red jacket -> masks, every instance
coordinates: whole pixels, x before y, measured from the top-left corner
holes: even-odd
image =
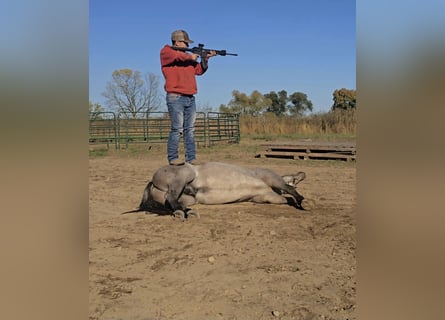
[[[187,53],[178,50],[172,49],[169,45],[165,45],[161,50],[160,55],[162,72],[165,78],[165,83],[164,88],[167,93],[173,93],[189,95],[193,95],[197,93],[197,85],[195,75],[202,75],[205,71],[202,69],[201,64],[191,59],[191,55]]]

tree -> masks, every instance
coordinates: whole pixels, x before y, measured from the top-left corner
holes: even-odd
[[[299,92],[294,92],[288,98],[286,90],[282,90],[277,93],[272,91],[267,94],[262,94],[255,89],[250,95],[235,90],[231,93],[233,97],[227,106],[223,104],[219,107],[219,112],[234,112],[242,114],[259,115],[265,112],[273,113],[278,116],[285,115],[287,111],[292,115],[302,116],[307,111],[312,111],[313,107],[312,102],[308,99],[306,94]]]
[[[271,91],[270,93],[264,95],[264,97],[269,99],[271,100],[271,104],[266,110],[267,112],[271,112],[278,116],[285,114],[287,106],[288,101],[287,92],[284,90],[282,90],[277,93],[275,91]]]
[[[130,113],[133,118],[137,118],[137,113],[155,111],[160,107],[159,78],[156,74],[148,73],[142,78],[141,72],[128,69],[120,69],[113,72],[111,81],[107,83],[106,90],[102,95],[106,98],[106,103],[109,108],[121,112],[125,112]]]
[[[287,107],[291,115],[300,116],[301,116],[307,111],[312,111],[313,107],[312,101],[308,100],[308,99],[306,94],[299,92],[295,92],[290,95],[288,99],[291,104]]]
[[[343,88],[342,89],[338,89],[333,92],[333,99],[334,103],[332,107],[332,110],[339,109],[347,109],[356,108],[356,90],[351,90]]]
[[[232,93],[233,97],[227,106],[223,105],[220,106],[220,112],[233,112],[243,114],[257,115],[264,111],[271,103],[271,100],[267,98],[259,92],[255,90],[249,95],[240,92],[235,89]]]
[[[101,104],[97,103],[92,103],[94,102],[89,101],[89,118],[92,120],[102,119],[101,118],[100,112],[104,112],[104,110]]]
[[[196,108],[197,112],[201,112],[205,113],[212,112],[213,110],[213,109],[209,103],[207,102],[208,103],[201,104],[201,103],[196,105]]]

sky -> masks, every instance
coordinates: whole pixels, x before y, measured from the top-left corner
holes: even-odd
[[[186,30],[193,41],[192,47],[202,42],[206,48],[221,50],[238,54],[238,56],[217,56],[210,59],[208,72],[197,77],[198,89],[196,100],[198,110],[208,108],[218,111],[220,105],[230,103],[234,89],[249,95],[256,89],[263,94],[285,90],[289,94],[302,91],[313,104],[313,112],[328,112],[333,104],[333,93],[337,88],[356,89],[356,9],[354,0],[315,0],[235,1],[231,0],[219,1],[194,1],[90,0],[89,13],[89,101],[106,106],[103,94],[114,70],[127,68],[145,73],[154,73],[160,77],[161,111],[166,111],[163,86],[165,82],[161,72],[159,53],[164,44],[171,44],[170,38],[172,31],[180,29]]]

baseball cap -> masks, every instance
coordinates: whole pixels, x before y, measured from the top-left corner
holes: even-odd
[[[182,30],[177,30],[173,32],[172,31],[171,40],[174,41],[183,41],[189,43],[189,44],[194,42],[189,38],[189,37],[188,33],[186,31]]]

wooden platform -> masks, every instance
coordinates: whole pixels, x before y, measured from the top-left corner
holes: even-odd
[[[266,147],[265,151],[258,153],[255,157],[277,158],[300,159],[306,160],[311,159],[318,159],[325,160],[329,159],[338,160],[343,160],[347,161],[356,160],[356,146],[355,142],[322,142],[302,141],[298,141],[294,144],[261,144]]]

